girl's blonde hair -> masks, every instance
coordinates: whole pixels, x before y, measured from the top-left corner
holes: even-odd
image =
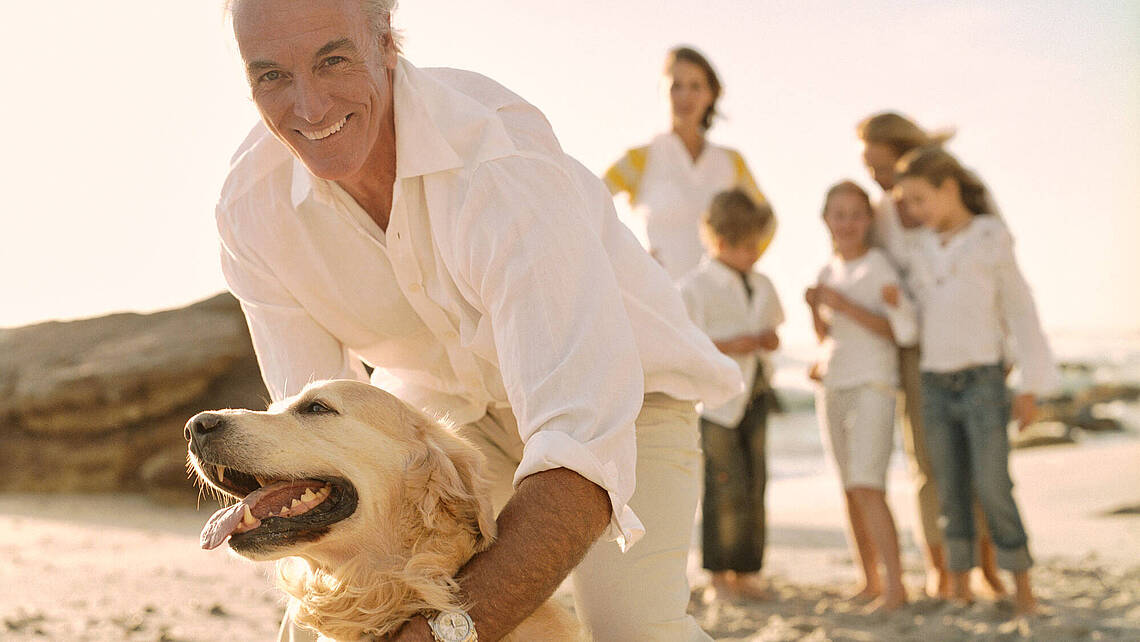
[[[915,149],[902,156],[895,167],[899,181],[909,178],[922,178],[935,187],[941,187],[947,179],[954,179],[958,185],[961,201],[972,214],[977,215],[992,213],[989,199],[986,188],[976,175],[965,169],[953,155],[938,146],[928,146]]]
[[[881,112],[866,118],[859,123],[856,129],[858,138],[865,143],[875,143],[889,146],[899,156],[919,147],[933,145],[941,145],[953,137],[954,130],[943,130],[931,132],[925,131],[912,120],[895,112]]]

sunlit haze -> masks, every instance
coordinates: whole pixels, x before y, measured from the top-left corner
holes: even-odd
[[[479,71],[506,85],[546,112],[566,150],[599,173],[629,147],[643,143],[667,125],[659,78],[663,55],[672,44],[689,43],[707,54],[723,78],[722,119],[710,132],[712,140],[740,149],[776,209],[781,228],[760,267],[775,281],[789,314],[787,335],[806,338],[810,326],[801,295],[827,257],[829,244],[818,213],[826,186],[848,176],[878,194],[862,167],[853,125],[863,116],[885,109],[901,110],[928,128],[956,127],[950,148],[990,184],[1017,240],[1016,250],[1048,328],[1140,330],[1140,37],[1140,3],[1115,1],[1023,2],[803,1],[713,0],[702,3],[654,0],[543,2],[404,0],[394,20],[405,36],[405,55],[418,66],[451,66]],[[0,25],[0,48],[7,63],[0,112],[7,142],[0,160],[5,231],[0,266],[4,279],[0,326],[182,305],[222,290],[212,210],[232,152],[256,119],[220,0],[183,2],[58,0],[12,3]]]

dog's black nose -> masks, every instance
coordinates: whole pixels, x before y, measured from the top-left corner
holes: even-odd
[[[201,412],[190,419],[186,424],[184,430],[184,435],[188,441],[195,435],[202,435],[214,431],[225,422],[225,417],[219,414],[210,412]]]

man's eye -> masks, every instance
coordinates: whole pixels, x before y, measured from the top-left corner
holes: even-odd
[[[323,60],[323,65],[327,67],[337,65],[343,63],[348,60],[342,56],[331,56]]]
[[[324,414],[333,413],[334,411],[322,402],[318,401],[313,401],[302,409],[302,412],[306,414]]]
[[[272,70],[264,73],[258,78],[258,82],[271,82],[280,79],[281,75],[281,72],[276,70]]]

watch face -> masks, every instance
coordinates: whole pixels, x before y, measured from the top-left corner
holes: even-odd
[[[473,625],[469,617],[461,612],[441,612],[433,621],[433,627],[438,637],[447,642],[466,642],[473,631]]]

